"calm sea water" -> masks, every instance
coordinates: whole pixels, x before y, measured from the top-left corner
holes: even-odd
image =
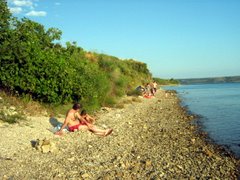
[[[177,91],[179,95],[183,102],[183,105],[187,107],[193,114],[197,114],[201,116],[200,120],[202,125],[203,130],[208,133],[209,137],[213,140],[218,144],[222,145],[233,151],[238,158],[240,158],[240,83],[225,83],[223,84],[212,84],[190,85],[183,85],[175,87],[171,86],[166,87],[163,89],[173,89]]]

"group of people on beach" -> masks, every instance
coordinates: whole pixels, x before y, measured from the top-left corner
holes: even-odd
[[[67,112],[64,122],[60,129],[60,130],[54,133],[57,135],[62,135],[63,133],[64,128],[68,127],[68,129],[71,133],[72,132],[80,130],[87,130],[95,134],[103,137],[108,135],[112,133],[113,130],[111,129],[107,129],[105,130],[101,129],[94,125],[95,119],[88,114],[87,114],[86,110],[82,110],[80,114],[80,112],[82,105],[78,103],[75,103],[71,109]]]
[[[67,126],[68,130],[68,131],[72,132],[80,130],[87,130],[97,135],[102,136],[106,136],[112,133],[113,130],[110,128],[105,130],[101,129],[94,125],[95,119],[88,114],[87,114],[86,110],[83,110],[80,112],[82,105],[78,103],[75,103],[71,109],[67,112],[64,122],[61,126],[60,130],[54,133],[57,135],[62,135],[63,133],[63,131]],[[157,83],[158,82],[154,81],[150,83],[148,83],[144,86],[139,86],[135,89],[140,92],[143,97],[148,98],[154,97],[156,92],[157,92]]]
[[[136,88],[136,90],[140,92],[143,97],[148,98],[154,97],[156,92],[157,92],[157,85],[158,85],[156,81],[152,81],[154,82],[148,83],[144,86],[141,85]]]

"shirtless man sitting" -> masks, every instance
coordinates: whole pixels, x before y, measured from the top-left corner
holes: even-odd
[[[60,130],[55,133],[57,135],[62,135],[63,131],[63,130],[67,125],[69,129],[69,131],[73,132],[79,130],[88,130],[92,132],[97,135],[102,136],[106,136],[112,133],[113,130],[112,129],[102,130],[96,127],[85,120],[79,113],[80,110],[82,106],[78,103],[75,103],[72,108],[67,113],[66,117],[62,126]]]

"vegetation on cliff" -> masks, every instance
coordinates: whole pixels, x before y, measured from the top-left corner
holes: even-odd
[[[176,85],[179,84],[179,81],[175,79],[171,78],[172,79],[167,79],[155,78],[154,76],[153,80],[155,81],[160,85],[174,85],[172,84]]]
[[[61,36],[62,32],[56,28],[51,28],[47,29],[42,25],[26,18],[20,19],[13,17],[8,8],[5,0],[0,0],[0,68],[0,87],[4,90],[20,97],[49,104],[64,104],[79,101],[91,109],[96,109],[102,105],[110,105],[115,103],[117,98],[127,93],[133,89],[138,85],[152,81],[152,76],[148,69],[146,64],[133,60],[122,60],[116,57],[87,51],[80,47],[74,42],[68,42],[64,45],[60,44]]]

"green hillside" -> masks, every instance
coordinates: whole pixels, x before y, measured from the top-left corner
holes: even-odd
[[[151,80],[152,76],[148,69],[146,64],[133,60],[124,60],[104,54],[100,54],[86,51],[80,47],[74,42],[68,42],[64,45],[60,44],[61,36],[62,32],[58,29],[54,28],[45,29],[43,25],[25,18],[19,20],[12,16],[7,6],[6,1],[0,0],[0,25],[1,29],[0,36],[0,63],[1,67],[0,76],[0,85],[2,90],[9,92],[18,96],[23,97],[45,103],[56,104],[61,104],[78,101],[93,108],[97,108],[102,105],[114,103],[114,100],[130,91],[138,85]]]
[[[60,44],[62,32],[56,28],[51,28],[47,29],[42,25],[26,18],[20,19],[13,17],[8,8],[5,0],[0,0],[0,55],[0,89],[13,95],[22,98],[36,101],[48,104],[58,105],[76,102],[80,102],[89,109],[96,109],[104,105],[113,105],[121,97],[133,91],[137,86],[145,84],[152,81],[152,76],[148,69],[146,64],[132,59],[123,60],[113,56],[93,52],[89,52],[78,46],[76,42],[68,42],[64,45]],[[157,82],[164,84],[169,81],[162,80]]]

